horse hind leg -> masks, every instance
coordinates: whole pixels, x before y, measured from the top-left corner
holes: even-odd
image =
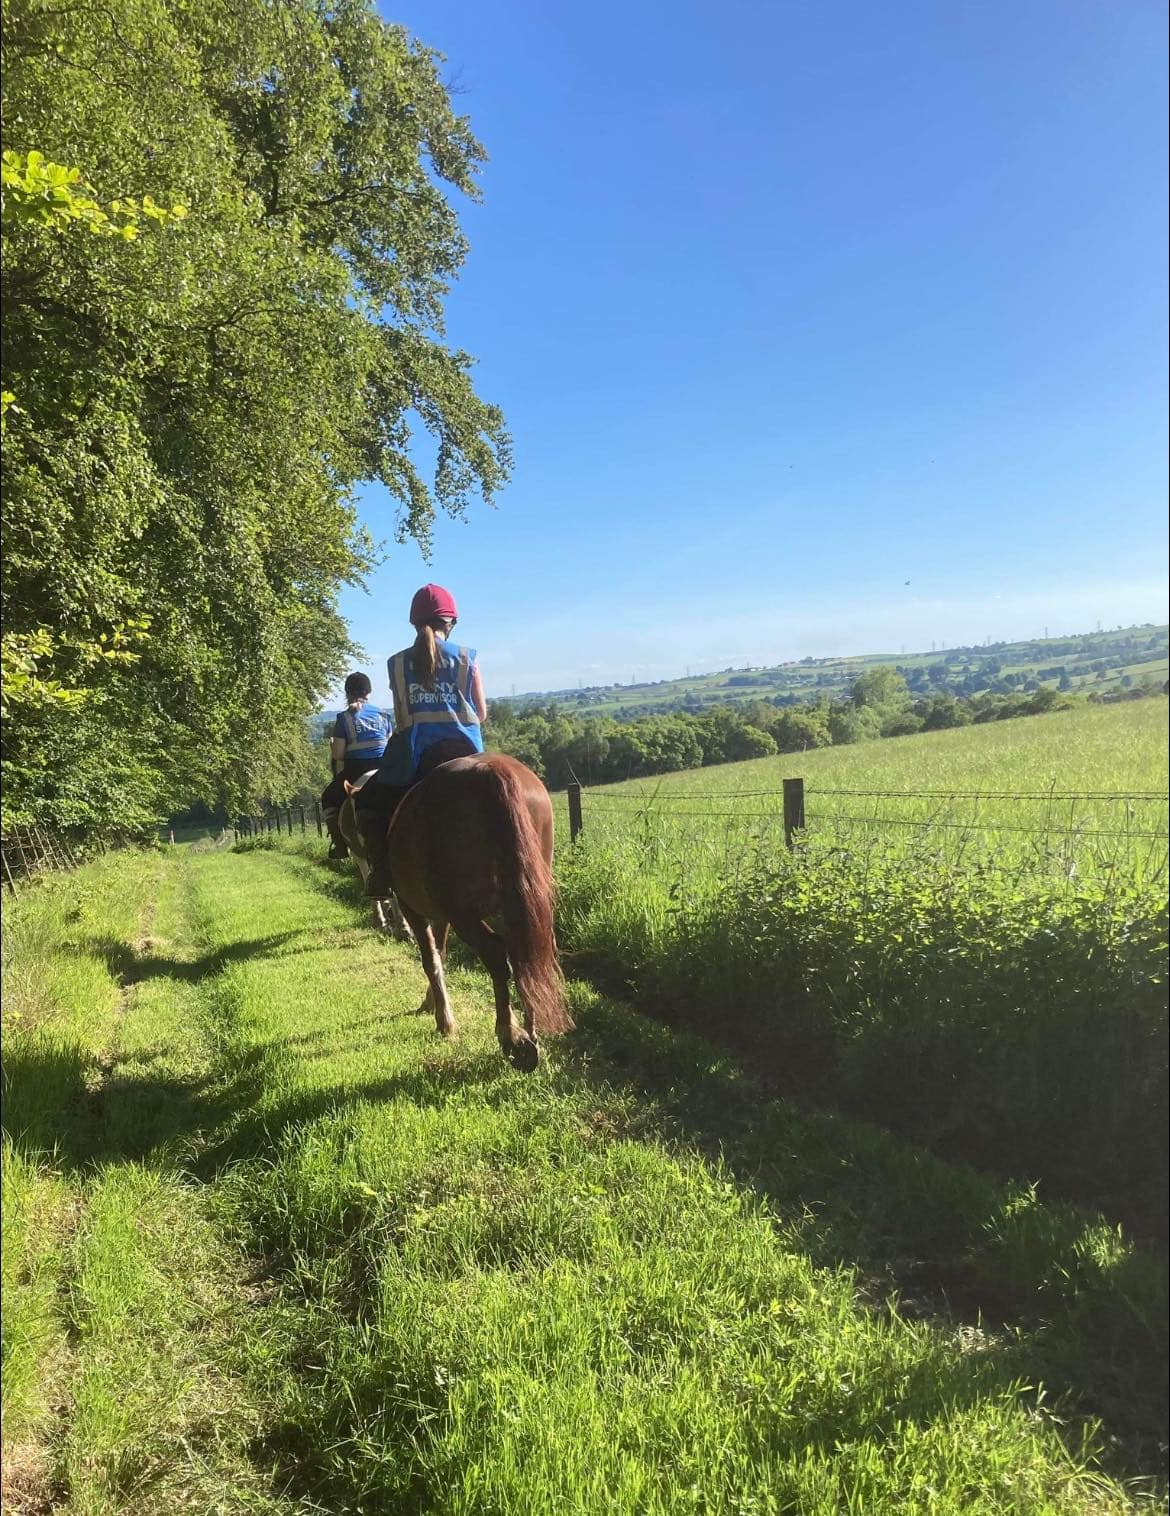
[[[430,925],[441,966],[445,964],[449,927],[448,922],[435,922]],[[428,990],[414,1014],[420,1015],[434,1013],[436,1004],[433,990],[428,983]],[[404,928],[410,941],[415,941],[414,934],[403,915]],[[397,897],[392,897],[397,907]]]
[[[389,931],[396,941],[407,943],[414,941],[414,935],[396,896],[392,894],[384,900],[377,902],[377,906],[383,912],[383,929]],[[446,929],[444,926],[443,943],[438,949],[441,958],[445,952]]]
[[[449,1038],[455,1035],[457,1028],[452,1012],[444,978],[442,961],[447,939],[447,923],[437,923],[438,940],[426,918],[404,907],[404,914],[418,945],[421,962],[428,981],[428,993],[418,1011],[432,1010],[435,1014],[437,1030],[443,1036]]]
[[[505,1056],[520,1071],[529,1072],[536,1068],[539,1060],[539,1048],[535,1038],[517,1022],[512,1012],[509,991],[509,964],[506,946],[502,938],[482,920],[454,922],[456,930],[478,955],[491,976],[494,991],[497,1039]]]

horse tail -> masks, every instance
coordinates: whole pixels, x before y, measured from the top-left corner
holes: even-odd
[[[574,1026],[565,1006],[562,975],[557,958],[554,928],[555,884],[517,774],[490,764],[480,771],[487,780],[488,810],[498,864],[507,949],[518,992],[538,1034],[552,1035],[573,1030]]]

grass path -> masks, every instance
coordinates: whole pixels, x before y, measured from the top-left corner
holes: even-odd
[[[529,1079],[512,1074],[496,1052],[484,978],[457,967],[449,977],[463,1036],[449,1047],[414,1012],[422,981],[414,956],[370,933],[346,883],[295,851],[262,850],[112,858],[13,912],[6,1012],[4,1399],[7,1507],[14,1511],[507,1512],[1104,1512],[1136,1505],[1083,1444],[1077,1406],[1105,1418],[1109,1467],[1126,1476],[1155,1473],[1165,1356],[1160,1267],[1109,1227],[940,1162],[873,1129],[767,1100],[705,1043],[668,1034],[580,984],[571,989],[579,1026]]]

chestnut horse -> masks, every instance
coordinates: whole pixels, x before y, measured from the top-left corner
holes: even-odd
[[[473,948],[491,976],[494,990],[497,1038],[506,1057],[520,1070],[535,1069],[539,1058],[538,1035],[551,1035],[573,1029],[565,1005],[554,934],[553,821],[551,801],[540,779],[520,761],[503,754],[482,754],[442,763],[405,795],[390,824],[390,871],[395,893],[416,939],[430,989],[421,1009],[433,1009],[439,1033],[450,1038],[457,1031],[442,971],[449,926]],[[513,1017],[509,993],[509,969],[525,1014],[522,1028]],[[350,801],[342,811],[342,827],[348,836],[356,830]]]

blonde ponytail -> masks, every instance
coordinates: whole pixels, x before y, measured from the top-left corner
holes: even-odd
[[[418,631],[413,648],[412,664],[414,676],[429,691],[434,691],[438,661],[434,628],[430,624],[424,624]]]

